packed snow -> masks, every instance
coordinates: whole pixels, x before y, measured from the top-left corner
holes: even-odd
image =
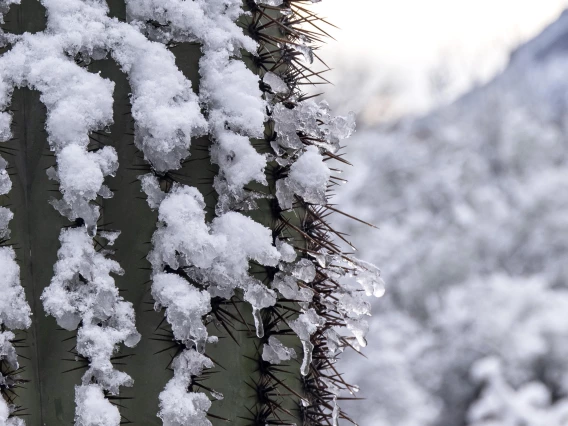
[[[99,385],[93,384],[76,387],[76,426],[96,426],[119,425],[121,420],[121,416],[119,412],[118,407],[109,402],[105,397],[103,390]]]
[[[220,167],[220,173],[215,179],[215,188],[220,196],[216,212],[220,214],[230,211],[247,197],[243,187],[251,181],[266,183],[264,172],[266,158],[254,149],[248,139],[263,137],[265,114],[265,104],[259,86],[259,77],[246,67],[240,58],[240,48],[255,54],[258,44],[244,34],[236,21],[243,12],[241,0],[188,1],[174,0],[128,0],[127,11],[130,18],[143,27],[149,36],[165,43],[190,41],[200,43],[203,54],[199,69],[201,77],[199,92],[199,103],[207,109],[208,129],[215,143],[211,151],[212,161]],[[146,24],[150,21],[160,25]]]
[[[160,410],[158,415],[163,421],[164,426],[183,426],[187,425],[198,426],[211,426],[211,422],[207,418],[207,412],[211,405],[211,401],[204,393],[192,392],[187,391],[194,378],[200,375],[204,369],[213,367],[212,361],[208,358],[194,350],[185,350],[173,361],[172,366],[174,370],[174,377],[169,381],[159,397],[160,401]]]
[[[174,270],[183,268],[189,276],[199,282],[207,285],[208,297],[220,296],[229,299],[238,287],[244,291],[245,300],[257,310],[271,306],[277,301],[273,291],[248,274],[249,261],[253,260],[262,265],[277,266],[282,256],[272,242],[272,234],[268,228],[237,212],[229,212],[215,218],[209,225],[205,220],[205,204],[202,194],[195,188],[175,183],[170,192],[164,195],[158,209],[159,226],[152,239],[153,248],[148,257],[154,271],[153,294],[159,296],[164,290],[161,281],[165,276],[161,272],[166,266]],[[204,307],[194,303],[185,315],[195,318],[192,328],[199,328],[197,318],[208,313],[209,309],[201,311]],[[200,351],[204,350],[207,337],[205,329],[192,339]],[[187,291],[201,294],[182,278],[169,275],[172,282],[179,286],[185,286]],[[173,327],[184,327],[183,318],[170,317],[169,311],[168,318],[181,323],[177,325],[171,323]],[[154,178],[150,176],[143,177],[147,186],[155,189],[157,184],[147,184]]]

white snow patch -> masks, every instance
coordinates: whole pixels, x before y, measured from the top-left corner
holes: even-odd
[[[54,268],[55,274],[49,286],[44,289],[41,299],[47,313],[54,316],[59,326],[68,330],[75,330],[81,322],[77,335],[77,353],[89,359],[89,367],[83,376],[83,384],[88,385],[94,378],[101,388],[113,394],[117,394],[120,386],[132,386],[132,380],[127,374],[115,370],[111,362],[111,358],[121,342],[130,347],[138,343],[140,336],[134,327],[134,311],[131,303],[125,302],[119,294],[114,281],[110,274],[123,274],[119,264],[96,251],[91,238],[83,228],[72,228],[62,231],[60,237],[61,247],[58,253],[58,260]]]
[[[95,384],[91,384],[74,387],[76,393],[75,400],[76,404],[75,423],[76,426],[119,426],[121,419],[120,413],[117,407],[109,402],[105,397],[102,388]]]
[[[187,390],[193,381],[193,377],[199,376],[202,372],[204,368],[212,368],[213,364],[210,359],[193,350],[185,350],[173,361],[172,366],[174,370],[174,377],[166,384],[165,389],[161,392],[159,397],[160,403],[160,410],[158,416],[162,419],[164,426],[183,426],[187,425],[198,426],[211,426],[210,421],[206,418],[207,412],[211,405],[211,402],[204,393],[188,392]]]
[[[323,157],[316,146],[308,146],[303,154],[291,165],[289,173],[286,178],[278,180],[276,184],[278,201],[281,207],[286,210],[292,208],[294,200],[294,195],[300,196],[306,202],[313,204],[323,205],[327,204],[326,192],[327,186],[331,173],[324,161]]]

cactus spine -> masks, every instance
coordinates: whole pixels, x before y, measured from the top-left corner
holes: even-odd
[[[330,425],[349,417],[338,408],[341,390],[356,391],[335,371],[335,357],[346,347],[364,347],[365,317],[369,309],[361,294],[381,296],[383,286],[376,268],[343,255],[331,237],[345,238],[324,221],[335,208],[326,201],[336,180],[327,164],[346,161],[338,154],[339,142],[353,131],[352,120],[330,116],[326,105],[313,102],[301,93],[301,85],[321,78],[306,66],[314,60],[314,46],[324,34],[305,0],[232,1],[130,0],[0,0],[0,14],[5,14],[0,40],[3,47],[0,63],[0,141],[1,194],[0,227],[2,268],[11,274],[0,276],[0,286],[11,298],[0,309],[1,331],[0,424],[108,426],[126,423],[149,425],[211,425],[228,421],[237,425]]]

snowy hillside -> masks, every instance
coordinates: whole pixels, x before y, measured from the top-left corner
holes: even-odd
[[[380,266],[388,286],[388,297],[375,302],[366,360],[350,356],[344,364],[369,400],[359,405],[359,424],[378,426],[560,426],[568,423],[568,11],[540,35],[513,52],[508,68],[486,86],[475,89],[456,102],[419,119],[407,119],[391,125],[361,132],[349,145],[354,169],[345,171],[350,183],[338,196],[339,205],[381,228],[377,232],[347,221],[341,226],[348,228],[360,251],[359,256]]]

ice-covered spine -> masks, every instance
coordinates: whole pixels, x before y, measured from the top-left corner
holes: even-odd
[[[295,248],[302,253],[302,258],[294,263],[282,264],[272,284],[284,299],[298,301],[301,311],[297,318],[288,321],[288,325],[302,341],[303,358],[300,370],[305,379],[302,407],[305,417],[317,423],[323,419],[334,425],[338,424],[339,418],[349,418],[339,408],[337,402],[341,390],[355,392],[356,388],[343,382],[334,367],[335,359],[345,347],[351,346],[357,349],[366,345],[365,336],[368,327],[365,318],[370,315],[369,306],[363,296],[383,296],[384,286],[379,271],[375,267],[343,254],[332,240],[332,235],[344,239],[325,220],[326,215],[337,210],[328,202],[330,187],[344,181],[334,174],[341,171],[329,167],[333,159],[342,161],[338,154],[341,142],[354,132],[354,116],[333,117],[326,102],[305,101],[297,83],[310,80],[310,75],[305,77],[307,67],[298,61],[303,59],[310,63],[315,55],[311,48],[318,38],[319,27],[309,24],[314,17],[295,5],[294,1],[276,3],[285,18],[279,23],[289,43],[278,43],[284,37],[278,37],[272,47],[275,52],[279,46],[280,57],[275,58],[267,55],[261,65],[265,70],[263,81],[269,106],[272,134],[268,137],[276,157],[273,174],[277,177],[274,188],[284,228],[304,239],[305,246]],[[284,353],[271,349],[275,342],[268,342],[264,348],[263,358],[278,365]],[[286,211],[300,211],[304,220],[294,224],[286,215]]]

